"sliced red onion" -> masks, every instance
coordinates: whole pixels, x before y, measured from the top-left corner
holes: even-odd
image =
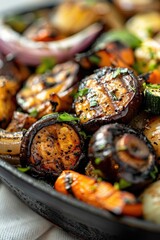
[[[96,37],[102,30],[102,25],[98,23],[93,24],[81,31],[65,39],[57,41],[51,42],[35,42],[30,40],[16,32],[8,26],[3,23],[3,19],[0,22],[0,51],[5,54],[11,53],[15,55],[16,59],[23,63],[31,65],[38,65],[44,57],[54,57],[57,62],[62,62],[67,60],[74,56],[78,52],[82,51],[90,45]]]

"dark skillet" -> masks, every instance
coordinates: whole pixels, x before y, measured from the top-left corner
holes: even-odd
[[[113,215],[108,212],[91,206],[77,200],[71,197],[66,196],[61,194],[57,192],[49,185],[41,181],[35,179],[19,171],[14,167],[2,160],[0,160],[0,179],[27,205],[36,212],[55,224],[61,227],[68,232],[76,236],[81,239],[86,240],[122,239],[137,240],[152,240],[150,239],[159,240],[160,238],[160,225],[134,218],[126,217],[121,217],[119,218]]]
[[[127,217],[117,217],[108,212],[91,206],[77,200],[71,197],[66,196],[61,194],[57,192],[48,184],[42,181],[33,178],[26,174],[22,173],[8,163],[0,159],[0,180],[16,195],[27,205],[36,212],[50,221],[66,230],[66,231],[80,239],[87,240],[102,240],[106,239],[113,240],[117,239],[140,240],[152,240],[150,239],[159,240],[160,238],[160,225],[149,222],[139,219]],[[32,9],[28,9],[29,12]]]

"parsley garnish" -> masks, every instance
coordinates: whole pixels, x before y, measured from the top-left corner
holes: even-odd
[[[115,182],[114,185],[115,188],[119,190],[120,188],[120,190],[123,189],[124,189],[132,185],[133,184],[129,182],[122,178],[118,181],[120,182]]]
[[[42,59],[42,60],[41,64],[37,67],[36,71],[38,74],[42,74],[48,71],[49,70],[50,70],[54,67],[56,63],[56,59],[53,57],[51,58],[46,58]]]
[[[62,121],[78,121],[79,119],[79,118],[72,115],[68,113],[64,112],[65,113],[59,114],[59,115],[57,119],[57,120]]]
[[[95,100],[91,100],[90,103],[90,107],[94,107],[98,105],[98,102]]]
[[[100,58],[98,56],[94,55],[93,55],[89,57],[89,60],[90,62],[98,65],[100,62]]]
[[[38,112],[37,109],[33,109],[31,110],[29,115],[33,117],[37,117],[38,116]]]
[[[79,97],[83,97],[84,96],[88,93],[89,89],[88,88],[84,88],[84,89],[79,90],[74,96],[75,99]]]
[[[96,165],[99,165],[101,162],[102,161],[101,158],[98,157],[94,160]]]
[[[112,77],[112,78],[116,78],[121,72],[120,68],[118,68],[113,72]]]
[[[153,180],[155,180],[157,176],[158,170],[158,169],[155,165],[154,168],[150,173],[150,177],[151,176]]]
[[[29,166],[24,168],[20,167],[17,168],[19,171],[24,173],[30,170],[30,167]]]

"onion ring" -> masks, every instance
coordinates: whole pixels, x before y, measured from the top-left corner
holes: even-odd
[[[65,61],[69,59],[79,52],[82,51],[90,45],[96,37],[102,30],[102,25],[98,23],[93,24],[81,31],[73,35],[62,40],[50,42],[35,42],[30,40],[16,32],[8,26],[4,24],[3,19],[0,19],[0,50],[5,54],[12,53],[18,61],[30,65],[38,65],[43,58],[50,57],[54,57],[57,63]]]

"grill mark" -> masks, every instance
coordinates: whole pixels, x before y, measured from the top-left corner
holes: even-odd
[[[74,196],[74,194],[72,190],[72,185],[73,181],[72,174],[70,172],[66,172],[68,173],[65,173],[65,180],[64,178],[65,187],[66,191],[73,196]]]
[[[119,108],[114,99],[112,94],[110,92],[106,85],[106,82],[108,86],[114,79],[111,79],[111,80],[107,82],[105,81],[104,83],[100,82],[100,85],[104,88],[105,92],[105,93],[108,97],[109,104],[111,108],[112,108],[115,113],[119,111]]]

